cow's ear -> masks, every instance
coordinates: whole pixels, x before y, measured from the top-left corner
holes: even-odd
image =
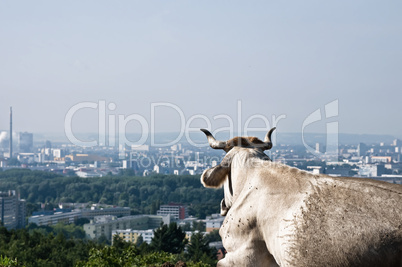
[[[224,182],[228,175],[229,171],[229,167],[225,166],[222,166],[221,164],[209,169],[208,169],[204,171],[201,177],[201,182],[204,186],[205,187],[220,188]]]
[[[222,163],[212,168],[208,169],[204,171],[201,177],[201,182],[204,186],[205,187],[220,188],[227,178],[229,174],[233,155],[229,153],[223,158]]]

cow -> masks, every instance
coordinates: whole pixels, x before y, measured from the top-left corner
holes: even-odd
[[[394,184],[363,178],[332,177],[322,174],[315,174],[272,161],[263,151],[272,148],[271,135],[274,127],[268,133],[263,141],[254,137],[237,137],[225,142],[216,140],[208,130],[202,129],[208,139],[210,146],[215,149],[223,149],[226,153],[221,163],[214,167],[205,170],[201,176],[201,183],[206,187],[217,188],[224,187],[224,198],[221,202],[221,215],[226,216],[219,231],[223,244],[227,251],[225,258],[219,261],[217,266],[348,266],[402,266],[402,185]]]

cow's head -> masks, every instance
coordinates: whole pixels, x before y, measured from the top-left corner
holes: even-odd
[[[272,148],[271,136],[276,127],[273,127],[266,135],[264,141],[262,141],[256,137],[236,137],[231,139],[227,141],[220,141],[216,140],[212,134],[208,130],[204,129],[199,129],[205,133],[208,139],[209,145],[214,149],[223,149],[226,153],[230,151],[233,147],[238,146],[238,147],[255,148],[261,149],[262,151],[267,150]]]
[[[226,180],[228,180],[227,187],[225,184],[225,199],[222,200],[221,205],[221,215],[225,216],[229,209],[231,204],[227,199],[231,199],[227,194],[233,194],[231,175],[231,166],[233,157],[235,153],[230,153],[233,147],[239,147],[250,148],[258,150],[262,155],[264,151],[272,148],[271,135],[276,128],[274,126],[266,135],[264,141],[262,141],[256,137],[236,137],[226,141],[217,141],[214,137],[208,130],[202,129],[200,130],[205,133],[208,139],[209,145],[214,149],[222,149],[227,153],[226,155],[220,164],[204,171],[201,177],[201,182],[205,187],[220,188]],[[267,159],[268,157],[264,154]]]

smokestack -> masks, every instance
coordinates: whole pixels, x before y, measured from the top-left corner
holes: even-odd
[[[9,144],[10,159],[12,158],[13,152],[13,147],[12,132],[12,107],[10,107],[10,129]]]

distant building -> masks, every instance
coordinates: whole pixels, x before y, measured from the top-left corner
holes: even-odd
[[[132,145],[131,148],[132,151],[149,151],[149,145]]]
[[[207,216],[206,221],[206,232],[211,232],[214,230],[219,230],[222,225],[225,218],[219,214],[212,214],[211,216]]]
[[[181,204],[171,203],[167,205],[161,205],[159,210],[157,211],[157,215],[163,216],[170,215],[176,220],[182,220],[188,217],[188,210],[187,206]]]
[[[0,192],[0,220],[3,225],[8,229],[12,229],[25,228],[26,204],[25,200],[18,199],[19,198],[14,190],[11,190],[7,192]]]
[[[45,142],[45,148],[50,149],[52,148],[52,144],[51,141],[47,140]]]
[[[154,165],[153,171],[158,174],[160,173],[160,167],[158,165]]]
[[[76,171],[75,173],[78,177],[85,178],[102,177],[102,174],[92,171],[88,171],[90,170],[86,171]]]
[[[360,156],[365,156],[368,150],[368,147],[363,143],[359,143],[357,147],[357,156],[362,157]]]
[[[32,214],[34,215],[28,218],[28,223],[34,223],[39,226],[50,225],[54,225],[60,223],[68,224],[73,223],[78,219],[83,218],[89,219],[93,219],[98,216],[118,216],[118,217],[130,215],[130,210],[128,207],[124,207],[102,208],[100,209],[93,207],[91,209],[87,209],[71,211],[71,209],[59,209],[54,212],[53,211],[37,212]]]
[[[123,160],[122,163],[122,168],[125,169],[131,168],[130,163],[131,162],[127,160]]]
[[[307,166],[307,169],[311,169],[311,173],[317,175],[322,173],[322,167],[320,166]]]
[[[124,241],[132,243],[137,243],[139,236],[142,236],[143,240],[143,242],[150,244],[154,236],[154,231],[153,229],[141,230],[137,230],[127,229],[125,230],[116,230],[112,231],[112,239],[113,241],[113,236],[117,235],[123,239]]]
[[[24,132],[20,132],[19,135],[18,142],[19,152],[22,153],[29,153],[33,151],[33,135],[32,133]]]
[[[168,224],[170,223],[170,216],[141,215],[137,215],[135,216],[129,216],[118,218],[115,216],[102,216],[96,217],[88,224],[84,224],[84,230],[89,238],[93,239],[97,239],[101,237],[101,236],[105,236],[108,240],[112,240],[112,232],[116,230],[123,230],[127,229],[140,230],[155,229],[159,227],[161,223]]]
[[[316,143],[315,146],[315,151],[316,153],[320,153],[324,152],[323,145],[319,143]]]
[[[65,155],[65,151],[62,149],[54,149],[52,150],[53,154],[53,157],[56,158],[63,158]]]
[[[390,156],[372,156],[371,158],[371,162],[374,163],[390,163],[392,161],[392,157]]]
[[[329,168],[327,167],[325,171],[325,174],[332,176],[340,176],[345,177],[350,176],[350,169],[346,168]]]
[[[9,136],[8,138],[9,133],[6,131],[0,131],[0,148],[1,150],[5,150],[8,149],[9,145]]]
[[[191,216],[185,219],[181,220],[180,220],[177,222],[178,226],[182,227],[182,228],[186,226],[186,224],[191,225],[189,226],[194,226],[194,222],[199,222],[200,220],[198,218]]]
[[[35,162],[36,160],[34,159],[37,159],[37,155],[33,153],[19,153],[17,157],[18,160],[23,164],[31,164]]]
[[[68,159],[73,162],[81,162],[88,161],[86,162],[99,161],[110,161],[110,158],[104,157],[94,154],[77,154],[73,155],[66,155],[65,157],[66,161]]]
[[[402,146],[402,141],[399,139],[394,139],[392,145],[393,146],[400,146],[398,147]]]
[[[24,199],[18,199],[18,205],[19,205],[18,209],[17,224],[17,228],[25,228],[26,224],[26,200]]]
[[[111,215],[119,217],[129,216],[130,214],[130,208],[126,207],[122,207],[104,208],[99,209],[97,208],[93,207],[90,209],[85,209],[81,211],[82,215],[81,213],[82,218],[93,219],[97,216]]]
[[[368,164],[367,165],[361,166],[361,167],[358,172],[359,176],[366,177],[377,177],[382,175],[383,174],[384,174],[385,169],[384,165],[380,165]]]
[[[32,216],[28,218],[28,223],[34,223],[39,226],[44,226],[55,225],[59,223],[69,224],[73,223],[80,218],[81,218],[81,211],[73,211],[71,212],[57,212],[51,215],[38,215]]]

